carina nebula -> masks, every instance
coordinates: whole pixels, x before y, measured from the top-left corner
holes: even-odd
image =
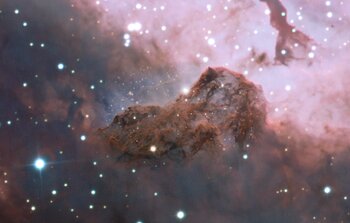
[[[174,102],[164,107],[154,106],[137,106],[131,107],[125,112],[115,117],[111,126],[103,130],[101,134],[105,136],[116,150],[120,150],[123,154],[133,157],[160,157],[165,156],[183,158],[191,157],[201,150],[215,151],[222,150],[238,150],[249,144],[259,133],[265,120],[266,113],[265,108],[265,102],[261,90],[252,83],[247,81],[243,75],[234,73],[222,68],[208,68],[201,76],[199,80],[189,91],[182,95]]]
[[[350,223],[350,93],[349,89],[350,3],[344,0],[192,0],[163,1],[143,0],[26,0],[0,0],[0,223],[34,222],[141,223],[185,222],[232,223],[288,223]]]

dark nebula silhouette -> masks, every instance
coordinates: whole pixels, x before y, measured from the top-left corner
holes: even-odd
[[[224,68],[208,68],[201,76],[197,83],[191,88],[188,95],[182,95],[174,102],[163,107],[155,106],[133,106],[123,113],[116,116],[112,124],[101,132],[110,143],[113,149],[133,158],[142,157],[158,157],[166,155],[175,158],[184,158],[191,157],[200,150],[215,151],[230,149],[243,149],[245,144],[251,144],[261,131],[265,123],[266,112],[265,101],[261,89],[246,79],[243,75],[232,72]]]
[[[288,17],[297,22],[288,24],[286,17],[279,16],[284,9],[280,1],[269,1],[271,24],[280,33],[275,47],[276,34],[269,24],[269,16],[264,14],[265,4],[258,0],[230,1],[207,0],[149,1],[127,0],[114,1],[68,0],[6,0],[0,2],[0,223],[59,223],[63,222],[104,223],[321,223],[350,222],[350,155],[349,28],[349,1],[333,0],[328,7],[323,1],[295,0],[282,1],[288,8]],[[311,51],[315,56],[310,64],[294,59],[299,57],[299,50],[307,52],[311,40],[299,31],[292,32],[294,24],[319,42],[318,48]],[[200,75],[208,66],[225,66],[244,75],[221,68],[210,68]],[[39,157],[47,164],[40,169],[34,164]],[[302,7],[303,20],[299,20],[294,11]],[[181,89],[192,87],[187,94],[180,95]],[[288,52],[283,59],[279,54],[283,48]],[[269,62],[275,51],[276,65]],[[330,19],[326,12],[334,13]]]
[[[304,56],[307,50],[311,47],[308,45],[312,42],[311,38],[288,23],[287,18],[287,10],[281,2],[280,0],[261,0],[259,1],[266,2],[270,10],[270,23],[278,32],[278,36],[276,41],[275,52],[275,61],[285,65],[287,65],[290,60],[295,59],[302,59],[295,56],[295,51],[297,51],[300,47]]]

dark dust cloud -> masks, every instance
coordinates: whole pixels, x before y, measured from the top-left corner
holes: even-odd
[[[253,142],[258,136],[264,124],[266,115],[265,102],[261,90],[252,83],[248,82],[243,75],[237,74],[223,68],[208,68],[190,90],[182,95],[174,102],[164,107],[156,106],[139,106],[129,107],[127,111],[115,117],[112,124],[107,128],[101,129],[100,134],[108,140],[114,150],[119,150],[125,156],[132,158],[159,158],[166,156],[180,159],[192,157],[199,152],[204,150],[215,152],[222,150],[245,150],[242,148]]]
[[[291,222],[350,222],[349,198],[350,192],[350,133],[349,60],[350,30],[349,2],[338,0],[323,1],[293,0],[256,0],[160,1],[63,0],[57,1],[31,0],[1,0],[0,8],[0,222],[193,222],[252,223]],[[208,69],[208,67],[226,67],[237,72],[232,76],[228,70],[222,68]],[[153,114],[148,121],[143,116]]]

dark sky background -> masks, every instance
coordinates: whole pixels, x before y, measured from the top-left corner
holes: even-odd
[[[339,0],[310,2],[306,0],[282,1],[288,11],[279,18],[280,10],[257,0],[235,1],[154,1],[0,0],[0,222],[178,222],[263,223],[286,222],[350,222],[350,165],[350,134],[349,59],[350,31],[349,2]],[[165,105],[191,86],[207,66],[224,66],[242,73],[261,87],[268,102],[267,131],[260,142],[251,148],[247,161],[234,152],[227,152],[214,157],[207,154],[180,162],[162,160],[155,163],[133,162],[118,162],[116,156],[96,133],[97,129],[109,125],[115,115],[130,106],[150,104]],[[275,22],[291,28],[296,27],[301,34],[284,34],[287,41],[276,47],[281,31]],[[39,157],[47,164],[40,170],[33,165]],[[278,59],[284,55],[289,58],[284,66]],[[306,47],[295,46],[297,41]],[[270,0],[271,5],[280,3]]]

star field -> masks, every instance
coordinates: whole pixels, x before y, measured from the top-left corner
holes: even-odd
[[[55,1],[35,0],[3,0],[0,6],[0,222],[116,222],[139,223],[176,222],[264,223],[279,222],[350,222],[350,171],[350,97],[349,87],[350,2],[340,0],[324,1],[295,0],[223,0],[163,1],[139,0],[117,1],[59,0]],[[191,159],[179,162],[167,160],[129,162],[119,160],[115,153],[97,134],[98,129],[109,126],[116,114],[136,105],[156,105],[165,106],[179,95],[188,95],[192,86],[208,66],[224,66],[242,74],[261,88],[268,104],[267,109],[266,131],[258,144],[244,144],[244,152],[225,150],[218,155],[199,154]],[[148,151],[155,154],[162,149],[152,144]]]

